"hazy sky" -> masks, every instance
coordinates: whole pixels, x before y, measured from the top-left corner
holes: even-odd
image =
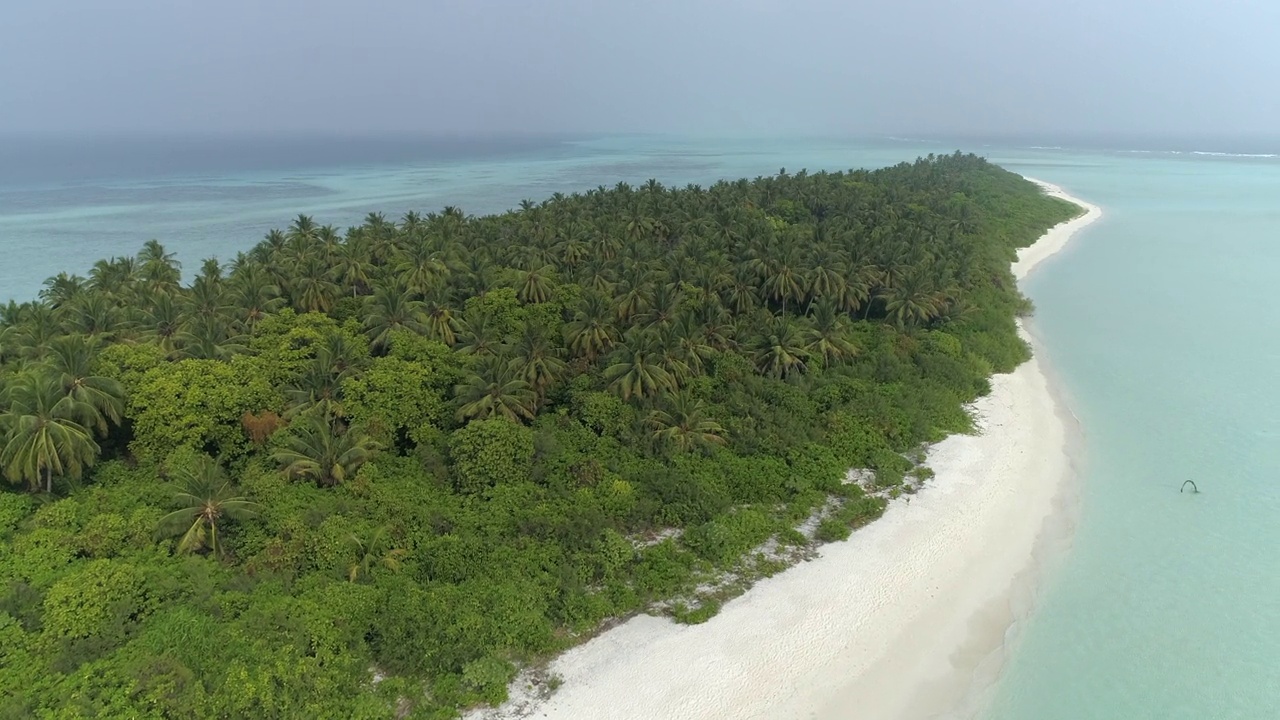
[[[1273,0],[782,0],[310,0],[0,0],[0,131],[184,132],[211,131],[396,133],[641,131],[702,133],[833,132],[1028,134],[1080,133],[1273,134],[1280,132],[1280,3]]]

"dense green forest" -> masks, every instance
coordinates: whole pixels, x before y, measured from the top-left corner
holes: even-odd
[[[797,173],[673,189],[653,181],[528,202],[505,214],[471,218],[455,207],[394,222],[375,214],[344,233],[303,216],[226,265],[207,259],[184,285],[180,265],[154,240],[136,256],[103,259],[84,277],[62,274],[48,280],[38,301],[0,306],[0,528],[0,717],[259,718],[447,718],[463,707],[501,700],[516,670],[580,641],[608,619],[648,610],[695,622],[710,616],[732,584],[707,592],[715,577],[748,580],[877,516],[904,478],[928,475],[909,460],[916,447],[970,427],[963,406],[988,390],[988,377],[1028,358],[1014,318],[1029,308],[1008,269],[1017,249],[1079,210],[976,156],[955,154],[873,171]],[[848,468],[868,468],[868,482],[845,482]]]

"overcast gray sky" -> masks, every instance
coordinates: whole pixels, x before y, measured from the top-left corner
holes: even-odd
[[[636,131],[762,133],[768,132],[1276,134],[1280,129],[1280,3],[1273,0],[813,0],[255,0],[0,0],[0,131],[181,132],[209,131],[399,133]]]

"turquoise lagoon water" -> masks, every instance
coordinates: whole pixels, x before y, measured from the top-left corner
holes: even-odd
[[[229,258],[301,212],[340,227],[357,223],[371,210],[396,218],[407,210],[430,211],[451,203],[473,213],[500,211],[527,199],[654,177],[670,185],[793,170],[879,166],[957,147],[987,155],[1010,169],[1053,182],[1104,207],[1105,216],[1029,279],[1037,333],[1084,433],[1079,518],[1071,549],[1046,576],[1036,612],[1022,624],[987,720],[1192,719],[1254,720],[1280,717],[1280,326],[1271,302],[1280,270],[1280,158],[1189,154],[1196,149],[1265,155],[1269,150],[1222,145],[1113,143],[1111,151],[1031,148],[1061,143],[702,140],[649,137],[416,143],[236,142],[32,146],[0,143],[0,299],[34,297],[44,278],[61,270],[85,272],[97,257],[135,252],[147,238],[159,238],[191,268],[207,255]],[[1196,480],[1200,495],[1178,493],[1185,479]]]

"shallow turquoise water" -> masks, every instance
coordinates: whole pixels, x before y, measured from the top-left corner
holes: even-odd
[[[410,148],[393,163],[385,146],[364,153],[298,149],[272,156],[269,148],[202,149],[208,160],[187,148],[126,164],[120,153],[25,175],[14,162],[0,169],[0,299],[33,297],[44,278],[60,270],[83,272],[100,256],[135,252],[147,238],[159,238],[191,268],[209,254],[228,258],[301,212],[340,226],[356,223],[368,212],[430,211],[451,203],[476,214],[501,210],[528,198],[653,177],[672,185],[793,170],[879,166],[961,146],[1023,173],[1054,182],[1104,207],[1105,216],[1032,277],[1028,289],[1037,305],[1036,328],[1085,432],[1080,519],[1070,554],[1054,569],[996,692],[988,720],[1183,719],[1251,720],[1280,717],[1280,431],[1280,325],[1270,303],[1280,265],[1280,162],[1275,159],[1045,150],[976,145],[845,141],[714,141],[661,138],[609,138],[586,141]],[[1178,494],[1184,479],[1195,479],[1202,494]]]
[[[1038,307],[1036,325],[1086,436],[1080,521],[1070,553],[1050,578],[998,690],[991,720],[1280,718],[1280,467],[1280,414],[1280,324],[1271,305],[1280,267],[1280,168],[1274,161],[1206,159],[1130,159],[1078,156],[1061,165],[1025,168],[1103,206],[1105,215],[1031,280],[1028,289]],[[1202,494],[1179,494],[1185,479],[1195,480]]]

